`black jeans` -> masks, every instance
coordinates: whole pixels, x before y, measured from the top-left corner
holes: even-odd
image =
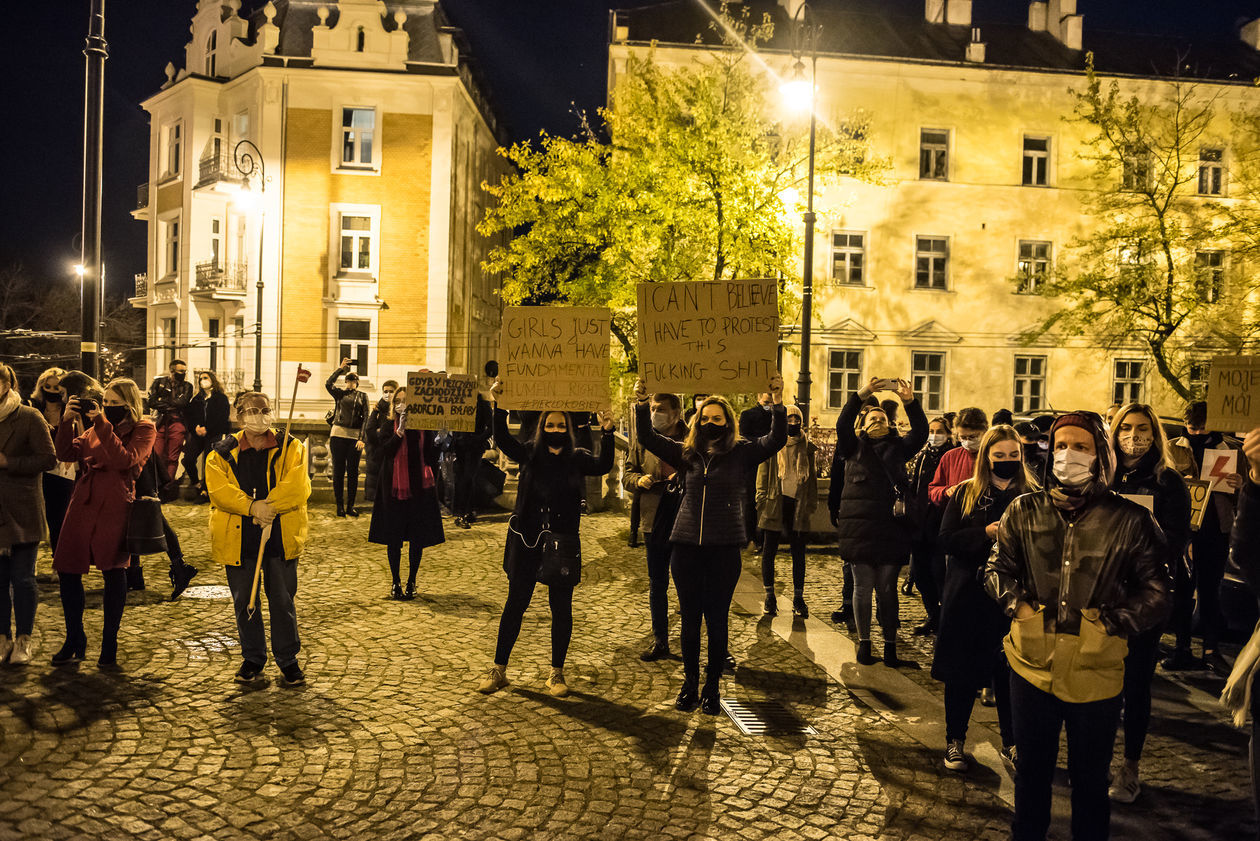
[[[649,606],[653,635],[656,642],[667,645],[669,628],[668,615],[668,597],[670,577],[670,561],[672,544],[654,545],[649,532],[645,537],[649,584]]]
[[[1159,645],[1163,630],[1161,626],[1129,639],[1125,665],[1123,696],[1124,755],[1126,760],[1140,761],[1151,718],[1151,687],[1159,656]]]
[[[333,486],[335,499],[339,506],[344,499],[346,507],[353,507],[357,494],[359,475],[360,452],[357,447],[357,439],[330,437],[329,442],[333,473]],[[343,481],[345,485],[346,495],[343,495]]]
[[[55,552],[64,518],[74,489],[75,481],[55,474],[45,472],[42,476],[42,485],[46,520],[49,532],[49,547]]]
[[[1110,821],[1109,771],[1120,714],[1121,696],[1089,703],[1068,703],[1038,689],[1012,671],[1010,684],[1014,735],[1018,752],[1015,782],[1015,811],[1012,827],[1012,841],[1044,841],[1051,819],[1052,786],[1059,751],[1060,733],[1066,729],[1072,807],[1071,828],[1073,841],[1101,841],[1108,838]]]
[[[792,574],[793,586],[796,593],[802,592],[804,587],[806,552],[805,535],[795,530],[791,525],[795,522],[796,500],[790,497],[782,497],[782,531],[763,530],[762,571],[763,584],[767,588],[773,588],[775,581],[775,559],[782,535],[787,538],[793,559]]]
[[[484,450],[462,444],[458,444],[454,454],[454,491],[451,508],[453,515],[459,517],[475,514],[475,499],[477,474],[481,464]]]
[[[967,681],[952,681],[945,682],[944,697],[946,740],[965,740],[977,692],[986,687]],[[1010,671],[1004,652],[998,650],[991,655],[993,659],[992,680],[998,717],[1000,735],[1003,746],[1016,744],[1012,724],[1010,682]]]
[[[38,543],[13,544],[8,555],[0,556],[0,626],[0,634],[7,637],[12,633],[12,617],[16,613],[16,634],[20,636],[32,634],[37,602],[37,590],[35,572]]]
[[[945,574],[945,554],[937,549],[935,538],[917,540],[912,550],[910,562],[910,579],[918,589],[930,622],[933,626],[939,623],[940,613],[940,602]]]
[[[125,567],[102,571],[104,582],[103,605],[103,628],[101,648],[102,655],[116,652],[117,636],[127,597],[127,584]],[[59,589],[65,623],[67,642],[85,638],[83,619],[86,601],[82,574],[58,573]]]
[[[723,669],[729,642],[729,610],[741,571],[740,546],[701,546],[674,544],[671,559],[671,569],[678,597],[681,617],[681,646],[685,680],[696,681],[699,675],[700,633],[702,619],[707,629],[708,647],[706,682],[715,689]]]
[[[1205,522],[1203,528],[1194,534],[1191,541],[1193,553],[1193,578],[1188,575],[1183,564],[1179,563],[1175,583],[1173,621],[1177,647],[1188,650],[1191,646],[1193,617],[1196,594],[1204,651],[1216,650],[1223,622],[1220,606],[1220,589],[1228,553],[1229,534],[1221,532],[1217,524]]]
[[[494,663],[501,665],[506,665],[519,635],[524,615],[531,602],[537,582],[531,578],[518,577],[509,579],[508,595],[500,621]],[[548,599],[552,615],[551,636],[551,664],[553,668],[563,668],[572,634],[572,609],[573,587],[548,586]]]
[[[421,563],[423,548],[412,540],[408,545],[408,584],[413,586]],[[400,574],[402,547],[402,543],[387,545],[387,556],[394,585],[400,585]]]

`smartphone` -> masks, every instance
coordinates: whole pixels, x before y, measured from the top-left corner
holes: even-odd
[[[98,405],[96,401],[89,397],[81,397],[79,400],[80,413],[87,414],[98,410]]]

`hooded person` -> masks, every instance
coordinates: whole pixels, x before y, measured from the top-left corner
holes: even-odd
[[[1072,780],[1072,833],[1077,838],[1108,838],[1109,831],[1108,773],[1119,722],[1127,640],[1154,627],[1167,616],[1171,602],[1165,538],[1149,510],[1110,491],[1117,460],[1099,415],[1075,411],[1058,418],[1050,431],[1050,462],[1045,490],[1015,498],[1002,518],[985,575],[985,588],[1012,621],[1003,645],[1011,671],[1012,725],[1018,757],[1012,839],[1045,839],[1050,822],[1052,789],[1061,732],[1066,727]]]

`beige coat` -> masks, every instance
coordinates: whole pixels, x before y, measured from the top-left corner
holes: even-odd
[[[666,485],[666,480],[676,472],[676,468],[666,464],[639,444],[636,438],[629,450],[625,464],[622,481],[623,487],[629,492],[638,494],[640,509],[640,529],[645,534],[651,533],[660,499]],[[686,437],[687,427],[680,421],[667,436],[679,442]],[[639,480],[646,475],[652,477],[655,483],[651,489],[645,490],[638,487]]]
[[[758,527],[764,530],[782,531],[782,487],[778,453],[761,463],[758,469],[756,488],[756,501],[758,516]],[[796,497],[796,506],[792,531],[807,531],[818,500],[816,457],[817,448],[812,442],[806,441],[807,475],[802,478]],[[793,446],[790,442],[783,451],[789,452]]]
[[[0,470],[0,551],[8,551],[13,545],[40,542],[46,534],[42,487],[42,473],[54,467],[57,462],[49,429],[41,413],[31,407],[21,406],[0,423],[0,450],[7,463]]]

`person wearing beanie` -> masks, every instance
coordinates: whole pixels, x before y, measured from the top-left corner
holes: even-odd
[[[1050,464],[1044,490],[1015,498],[1001,519],[985,576],[985,588],[1012,621],[1003,645],[1011,671],[1012,726],[1017,755],[1013,841],[1042,841],[1050,825],[1052,790],[1061,733],[1066,727],[1072,782],[1072,837],[1107,839],[1111,820],[1108,777],[1120,715],[1128,640],[1158,625],[1169,614],[1171,581],[1166,564],[1168,549],[1162,532],[1149,510],[1110,491],[1117,462],[1100,416],[1089,412],[1074,412],[1059,417],[1050,430]]]
[[[329,446],[332,459],[333,489],[338,517],[360,515],[355,506],[359,482],[360,457],[365,448],[365,430],[369,412],[367,397],[359,388],[359,375],[350,370],[353,360],[344,357],[340,367],[331,373],[324,386],[334,400],[334,407],[326,418],[330,425]],[[337,379],[344,375],[344,388],[336,387]]]

